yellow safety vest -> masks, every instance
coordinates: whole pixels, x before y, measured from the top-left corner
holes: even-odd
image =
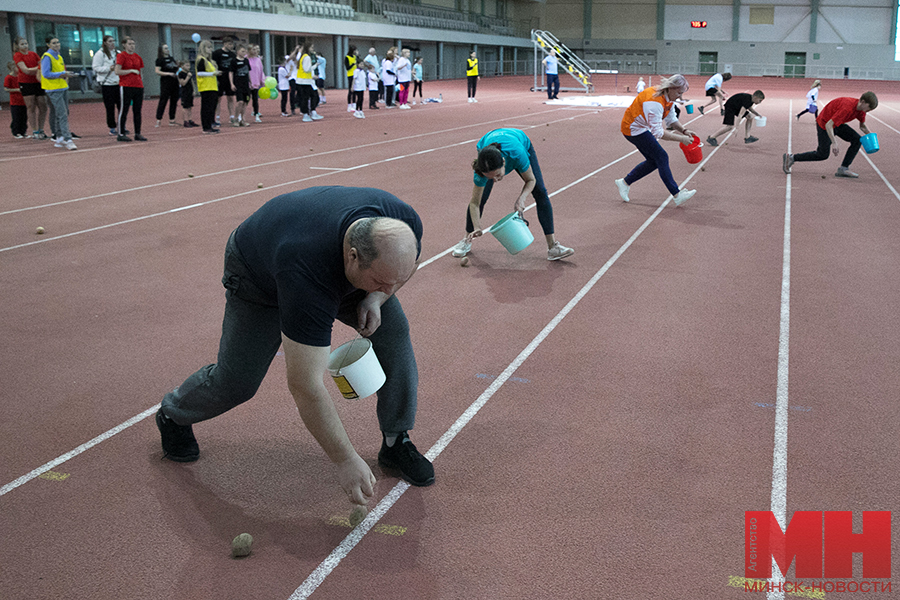
[[[217,77],[213,76],[202,76],[204,77],[197,76],[197,86],[198,92],[211,91],[218,91],[218,86]],[[216,71],[216,67],[214,63],[211,59],[202,56],[206,66],[205,71],[214,73]],[[199,58],[197,62],[199,63]]]
[[[357,61],[357,57],[354,55],[346,55],[347,62],[350,66],[346,71],[347,77],[352,77],[355,72]]]
[[[68,89],[68,84],[65,78],[48,79],[41,76],[40,78],[42,90],[55,90]],[[49,51],[44,53],[43,57],[48,57],[51,62],[51,72],[65,72],[65,65],[61,55],[56,59]],[[42,67],[40,72],[42,73]]]
[[[467,59],[468,68],[467,73],[466,71],[467,76],[475,76],[479,75],[478,68],[478,58],[474,59]]]
[[[304,54],[300,56],[298,63],[298,67],[296,77],[298,79],[312,80],[312,71],[305,71],[303,68],[303,60],[306,56],[311,58],[309,54]]]

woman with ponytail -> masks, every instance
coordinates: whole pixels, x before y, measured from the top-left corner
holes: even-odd
[[[467,209],[466,224],[467,235],[453,249],[453,257],[464,257],[470,252],[473,239],[483,234],[480,219],[494,183],[501,181],[506,174],[515,171],[524,180],[524,185],[514,204],[514,210],[522,214],[525,209],[525,202],[528,195],[532,195],[536,202],[538,219],[546,239],[548,250],[548,260],[558,260],[573,255],[575,250],[561,245],[555,238],[552,208],[532,143],[523,131],[510,128],[492,130],[480,139],[476,146],[478,154],[472,165],[474,173],[474,189]]]

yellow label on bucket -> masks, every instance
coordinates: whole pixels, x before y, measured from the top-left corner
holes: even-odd
[[[359,396],[345,377],[341,375],[332,375],[333,379],[342,395],[346,399],[357,399]]]

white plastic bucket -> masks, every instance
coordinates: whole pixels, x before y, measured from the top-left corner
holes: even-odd
[[[517,212],[513,212],[503,218],[491,227],[490,231],[511,254],[516,254],[531,244],[534,240],[527,223]]]
[[[347,399],[355,399],[367,397],[378,391],[386,381],[386,376],[375,354],[371,341],[365,338],[358,338],[340,346],[330,353],[327,368],[343,397]]]
[[[765,127],[767,122],[767,117],[763,116],[758,116],[760,117],[755,117],[755,123],[757,127]]]

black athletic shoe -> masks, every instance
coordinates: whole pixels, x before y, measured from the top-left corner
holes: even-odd
[[[117,137],[117,141],[120,142],[132,142],[132,139],[127,136],[128,135],[119,134]]]
[[[434,483],[435,479],[433,464],[419,452],[409,438],[407,432],[402,432],[398,436],[393,446],[389,448],[384,440],[378,455],[379,464],[383,467],[398,472],[401,478],[415,486],[428,486]]]
[[[70,131],[71,138],[76,139],[80,139],[83,137],[71,132]]]
[[[160,408],[156,415],[156,422],[160,432],[164,457],[177,462],[192,462],[197,460],[199,456],[199,446],[193,434],[191,426],[180,426],[166,416]]]
[[[698,109],[702,116],[704,114],[704,110],[705,110],[703,106],[699,106]]]
[[[143,136],[139,134],[137,134],[134,136],[134,140],[137,141],[148,141],[148,139]]]

